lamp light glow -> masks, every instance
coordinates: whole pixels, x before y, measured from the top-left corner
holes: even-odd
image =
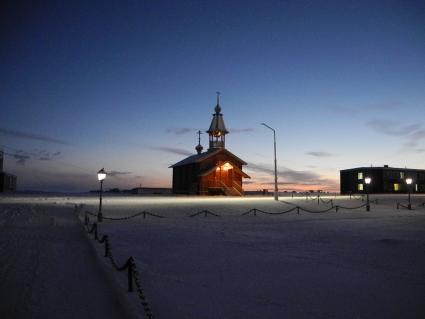
[[[369,177],[365,177],[364,181],[365,181],[366,184],[370,184],[372,179]]]
[[[406,180],[406,184],[411,185],[413,181],[412,178],[407,178]]]
[[[98,171],[97,176],[99,181],[103,181],[105,179],[107,174],[105,170],[104,169],[103,167],[102,169]]]

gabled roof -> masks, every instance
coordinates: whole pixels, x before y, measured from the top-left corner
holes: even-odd
[[[175,167],[182,166],[190,164],[202,162],[204,160],[221,152],[224,152],[234,158],[234,160],[242,164],[243,165],[247,165],[247,163],[226,149],[222,148],[220,149],[212,149],[206,152],[199,154],[192,155],[170,166],[169,168],[173,168]]]

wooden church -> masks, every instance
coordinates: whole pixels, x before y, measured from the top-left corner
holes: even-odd
[[[173,193],[178,194],[220,195],[239,196],[243,196],[244,194],[242,183],[243,178],[250,178],[242,169],[243,166],[248,164],[225,148],[225,136],[230,132],[226,129],[221,111],[219,96],[217,93],[217,103],[209,129],[205,132],[209,134],[209,148],[207,152],[202,152],[203,148],[200,142],[200,131],[198,132],[199,136],[198,143],[196,147],[197,154],[192,155],[171,166],[173,169]]]

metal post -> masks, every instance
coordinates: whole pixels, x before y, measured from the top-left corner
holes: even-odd
[[[408,187],[408,209],[411,210],[411,188],[409,184]]]
[[[274,140],[274,161],[275,179],[275,188],[274,199],[277,200],[278,200],[278,192],[277,175],[277,166],[276,149],[276,141],[275,130],[273,130]]]
[[[367,190],[366,199],[366,210],[369,211],[370,211],[370,206],[369,195],[368,186],[366,186]]]
[[[277,165],[276,146],[276,138],[275,129],[271,128],[271,127],[264,123],[260,123],[264,126],[268,128],[273,131],[274,143],[274,173],[275,177],[274,194],[274,200],[278,201],[278,191],[277,172]]]
[[[101,180],[100,183],[100,190],[99,205],[98,218],[98,222],[102,222],[103,218],[102,213],[102,201],[103,185],[103,180]]]
[[[107,257],[109,256],[109,240],[107,235],[105,235],[105,240],[104,238],[105,242],[104,241],[105,245],[105,252],[104,256]]]
[[[131,292],[133,291],[133,261],[132,259],[127,262],[129,262],[128,267],[128,291]]]

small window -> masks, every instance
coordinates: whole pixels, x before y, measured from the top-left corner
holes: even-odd
[[[418,192],[418,184],[415,184],[415,191]]]
[[[361,183],[358,184],[358,189],[359,191],[363,191],[363,184]]]
[[[400,184],[398,183],[394,183],[394,191],[399,191],[400,189]]]
[[[404,172],[400,172],[400,179],[404,179]]]
[[[364,179],[363,178],[363,172],[358,172],[358,180]]]

